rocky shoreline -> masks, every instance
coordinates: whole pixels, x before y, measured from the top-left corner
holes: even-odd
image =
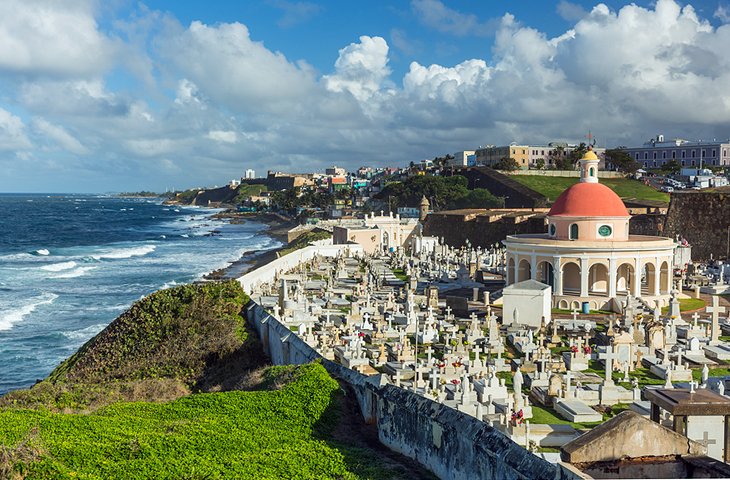
[[[233,224],[240,224],[250,221],[266,224],[268,228],[265,233],[281,243],[279,247],[262,251],[252,251],[246,253],[226,267],[208,273],[203,278],[210,281],[215,280],[235,279],[249,272],[269,263],[277,258],[279,253],[288,243],[287,234],[290,229],[297,225],[296,221],[278,214],[268,213],[256,214],[236,212],[230,209],[213,215],[213,218],[225,220]]]

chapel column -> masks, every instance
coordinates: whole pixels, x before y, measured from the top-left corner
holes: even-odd
[[[587,297],[589,288],[589,273],[588,258],[580,258],[581,277],[580,296],[583,297]]]
[[[534,280],[537,280],[537,261],[536,254],[533,252],[531,256],[530,269],[530,278]]]
[[[660,289],[661,273],[661,266],[659,257],[656,257],[655,261],[654,270],[654,295],[660,295],[661,293]]]
[[[563,295],[562,280],[562,276],[561,257],[553,257],[553,264],[554,286],[554,295]]]
[[[634,264],[635,265],[634,270],[633,297],[641,297],[641,261],[639,258],[636,258]]]
[[[615,258],[609,258],[609,281],[608,294],[609,298],[614,298],[616,295],[617,269],[616,262]]]

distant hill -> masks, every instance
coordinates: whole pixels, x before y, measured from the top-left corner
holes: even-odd
[[[606,179],[600,179],[600,182],[615,191],[617,195],[622,198],[630,198],[638,200],[656,200],[668,204],[669,200],[669,195],[658,191],[636,180],[624,178],[608,178]],[[557,177],[538,175],[510,175],[511,179],[524,185],[546,196],[552,202],[566,189],[579,181],[578,177]]]

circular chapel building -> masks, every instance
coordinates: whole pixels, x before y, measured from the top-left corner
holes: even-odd
[[[553,294],[553,308],[571,309],[580,307],[583,302],[588,302],[591,309],[620,311],[620,303],[629,294],[643,299],[652,305],[658,300],[662,306],[668,305],[672,286],[674,242],[669,238],[628,234],[630,215],[623,202],[614,191],[598,182],[598,158],[590,148],[580,161],[580,182],[567,189],[557,198],[547,215],[547,234],[525,234],[508,236],[504,241],[506,248],[506,286],[532,278],[551,286]]]

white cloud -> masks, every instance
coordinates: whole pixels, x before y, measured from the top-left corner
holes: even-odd
[[[237,135],[235,131],[216,130],[212,130],[208,132],[207,137],[208,138],[214,141],[224,143],[236,143],[238,140]]]
[[[718,4],[718,5],[712,17],[719,19],[722,23],[730,23],[730,8],[726,5],[722,4]]]
[[[3,0],[0,5],[0,71],[10,72],[28,75],[45,75],[69,77],[87,76],[105,71],[113,61],[115,49],[114,43],[98,30],[93,11],[94,2],[81,0],[59,2],[52,0],[27,1],[23,0]]]
[[[445,5],[439,0],[412,0],[411,5],[414,12],[420,21],[427,26],[441,32],[463,37],[469,35],[484,36],[488,36],[493,34],[499,22],[493,19],[481,22],[475,14],[465,14],[450,8]]]
[[[580,4],[572,3],[566,0],[562,0],[556,5],[556,10],[558,14],[562,18],[569,21],[574,21],[579,20],[586,16],[588,13]]]
[[[335,74],[322,77],[328,90],[334,92],[349,91],[357,100],[366,101],[378,90],[390,73],[388,66],[388,46],[385,40],[380,37],[361,36],[358,43],[352,43],[348,46],[339,50],[339,56],[335,64]]]
[[[8,111],[0,108],[0,151],[10,151],[30,148],[32,145],[26,134],[26,129],[22,120]]]
[[[66,131],[63,127],[49,123],[49,122],[42,118],[38,118],[33,121],[33,128],[37,131],[40,136],[48,138],[65,150],[76,155],[84,155],[89,153],[89,150],[85,147],[72,135]]]
[[[225,105],[247,111],[279,111],[283,108],[290,109],[292,103],[309,94],[316,86],[314,72],[306,63],[292,64],[281,53],[269,51],[262,43],[251,40],[247,26],[238,23],[209,26],[195,20],[188,29],[167,32],[167,36],[157,40],[163,61],[171,61],[175,69],[196,85],[208,97],[220,105]]]

